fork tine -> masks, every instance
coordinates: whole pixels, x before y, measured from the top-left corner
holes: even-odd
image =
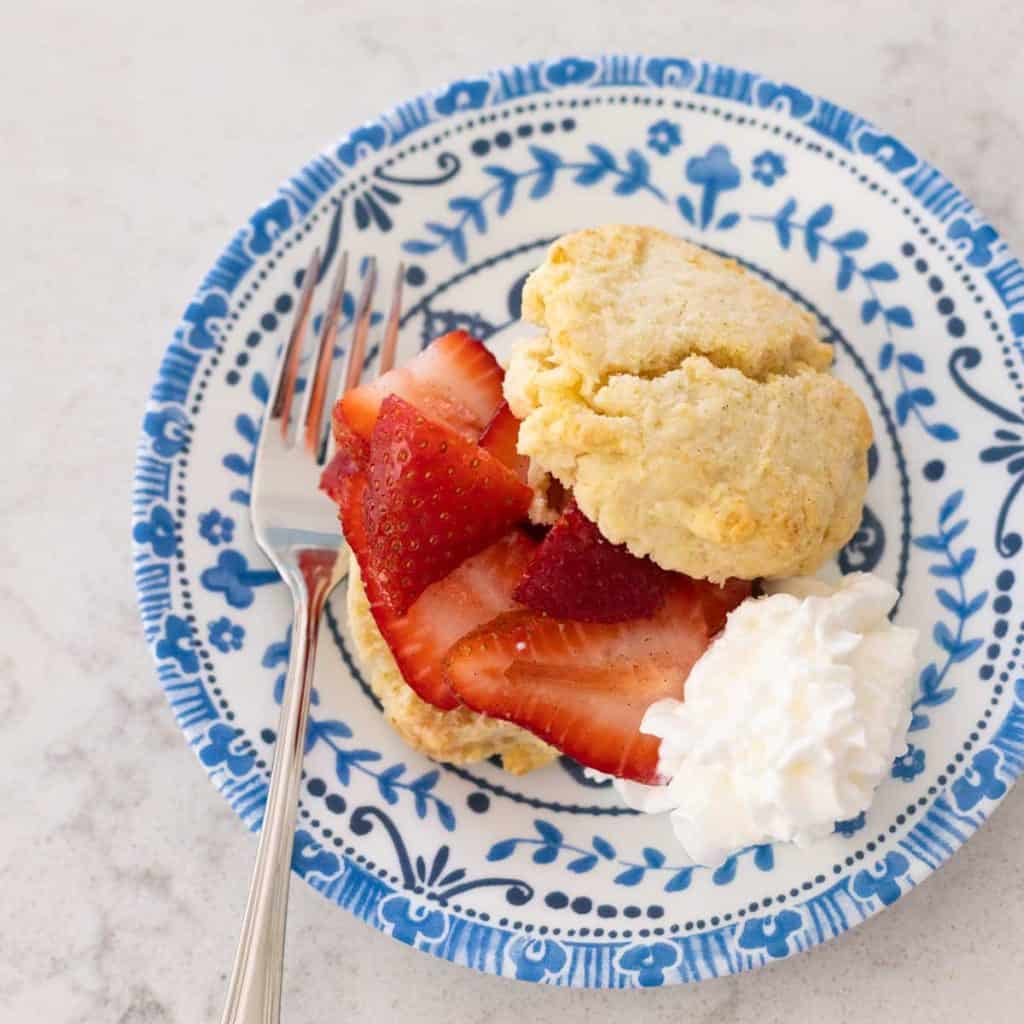
[[[343,252],[335,275],[312,361],[313,372],[307,386],[301,422],[305,447],[315,458],[319,455],[323,434],[322,417],[331,371],[335,341],[337,334],[340,309],[343,300],[349,253]]]
[[[299,361],[308,322],[312,298],[319,272],[320,251],[318,246],[314,251],[305,272],[296,315],[290,336],[282,354],[275,383],[270,410],[270,420],[280,419],[282,436],[287,440],[290,413],[295,389]]]
[[[402,292],[405,269],[404,263],[399,262],[393,285],[392,298],[378,364],[378,375],[382,375],[388,372],[394,367],[396,354],[401,308]]]
[[[348,359],[344,388],[346,392],[356,387],[361,379],[372,310],[372,301],[377,281],[377,270],[375,257],[369,257],[366,277],[357,308],[353,337]]]

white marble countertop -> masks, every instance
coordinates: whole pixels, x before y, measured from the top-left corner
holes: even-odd
[[[885,125],[943,168],[986,211],[1019,251],[1024,248],[1024,200],[1021,193],[1024,14],[1018,0],[939,0],[911,5],[793,0],[782,15],[749,0],[697,5],[659,0],[629,6],[625,22],[605,0],[521,1],[503,12],[480,2],[385,3],[356,0],[261,4],[188,0],[162,5],[45,0],[7,12],[0,42],[0,158],[7,252],[0,284],[5,321],[0,403],[8,427],[0,499],[0,753],[0,893],[0,1021],[143,1023],[217,1020],[255,845],[187,751],[156,685],[135,615],[127,527],[131,465],[142,403],[172,325],[196,282],[236,225],[317,147],[398,99],[462,72],[547,54],[618,49],[696,53],[794,80]],[[840,941],[753,975],[644,994],[557,991],[493,980],[418,955],[358,923],[299,883],[292,890],[285,998],[285,1020],[489,1022],[631,1020],[873,1022],[1018,1021],[1024,961],[1024,788],[1017,786],[990,823],[935,878]]]

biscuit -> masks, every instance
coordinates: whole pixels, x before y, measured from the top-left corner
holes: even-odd
[[[384,639],[373,618],[361,581],[357,564],[353,556],[350,560],[347,601],[349,627],[357,656],[371,688],[381,703],[388,721],[409,745],[432,759],[457,764],[467,764],[498,755],[509,773],[518,775],[546,765],[556,757],[558,752],[531,734],[510,723],[489,718],[461,707],[450,711],[443,711],[423,701],[405,682]]]
[[[523,290],[522,316],[545,329],[559,362],[578,370],[586,379],[601,381],[612,373],[659,374],[675,368],[687,355],[703,355],[716,365],[732,367],[759,381],[774,373],[789,373],[803,366],[825,371],[832,361],[831,349],[819,340],[815,318],[736,263],[651,227],[611,225],[566,235],[551,245],[545,263],[531,274]]]
[[[579,506],[608,539],[669,569],[716,581],[812,574],[853,535],[861,519],[872,430],[865,408],[853,390],[827,373],[831,351],[818,341],[814,319],[777,292],[734,265],[653,229],[615,226],[571,235],[553,245],[546,264],[532,275],[524,293],[524,313],[547,326],[546,335],[518,344],[510,359],[504,387],[509,407],[522,421],[518,449],[573,492]]]

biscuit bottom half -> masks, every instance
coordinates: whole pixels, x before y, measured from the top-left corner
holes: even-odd
[[[351,557],[347,597],[347,609],[351,636],[360,665],[390,724],[410,746],[432,759],[455,764],[470,764],[498,755],[505,770],[519,776],[549,763],[558,755],[556,750],[528,732],[512,724],[478,714],[466,708],[443,711],[425,702],[405,683],[391,652],[373,618],[355,559]]]

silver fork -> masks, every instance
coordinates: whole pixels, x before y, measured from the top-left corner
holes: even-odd
[[[282,353],[258,445],[252,483],[251,520],[257,542],[288,585],[293,601],[292,644],[279,721],[271,781],[245,914],[222,1019],[223,1024],[275,1024],[279,1021],[286,917],[294,829],[319,628],[326,599],[346,572],[345,548],[333,506],[318,490],[319,472],[334,450],[324,417],[348,261],[346,253],[341,256],[312,360],[303,408],[295,423],[291,416],[300,359],[311,314],[312,300],[321,269],[318,248],[306,268],[292,331]],[[377,279],[376,261],[370,258],[358,306],[341,392],[357,386],[361,378]],[[394,364],[399,324],[403,267],[397,271],[377,372],[386,373]]]

